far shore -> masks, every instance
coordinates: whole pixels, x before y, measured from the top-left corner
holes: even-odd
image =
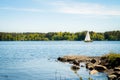
[[[65,41],[63,40],[72,41],[84,41],[85,39],[85,38],[87,31],[82,31],[80,32],[73,32],[75,33],[71,32],[50,32],[46,33],[34,32],[23,32],[19,33],[15,32],[0,32],[0,41]],[[119,36],[120,32],[120,30],[115,30],[117,31],[113,31],[99,32],[89,31],[90,37],[92,41],[120,41],[120,36],[119,38],[120,34]]]

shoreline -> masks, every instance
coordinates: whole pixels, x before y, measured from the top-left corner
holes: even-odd
[[[72,68],[75,70],[79,70],[80,68],[80,64],[83,63],[85,63],[85,66],[81,66],[82,67],[86,67],[86,69],[90,70],[90,74],[95,74],[99,72],[103,72],[107,74],[109,76],[107,76],[109,80],[120,80],[120,58],[116,58],[118,59],[114,62],[119,64],[114,65],[110,65],[112,64],[110,63],[108,57],[107,59],[107,55],[101,56],[89,56],[75,55],[65,55],[67,56],[59,57],[56,59],[61,62],[66,62],[73,65]]]

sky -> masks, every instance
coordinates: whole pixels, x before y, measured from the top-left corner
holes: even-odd
[[[65,32],[65,31],[69,32],[73,32],[88,31],[103,32],[107,31],[120,30],[120,0],[0,0],[0,32],[61,32],[59,31]]]

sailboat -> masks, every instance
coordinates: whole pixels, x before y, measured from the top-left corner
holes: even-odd
[[[90,40],[90,35],[88,30],[84,41],[87,42],[92,42],[91,38]]]

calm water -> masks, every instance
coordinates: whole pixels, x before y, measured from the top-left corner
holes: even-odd
[[[71,69],[71,65],[66,63],[62,63],[55,60],[58,56],[71,55],[71,54],[78,55],[96,56],[100,56],[107,53],[111,52],[115,52],[120,53],[120,41],[95,41],[91,43],[85,43],[81,41],[12,41],[14,42],[8,41],[3,41],[1,42],[0,43],[0,80],[81,80],[78,78],[82,77],[83,79],[84,80],[88,80],[89,77],[93,78],[95,80],[107,80],[106,74],[102,73],[100,73],[93,75],[89,75],[89,70],[85,69],[84,67],[80,68],[80,70],[76,72]]]

